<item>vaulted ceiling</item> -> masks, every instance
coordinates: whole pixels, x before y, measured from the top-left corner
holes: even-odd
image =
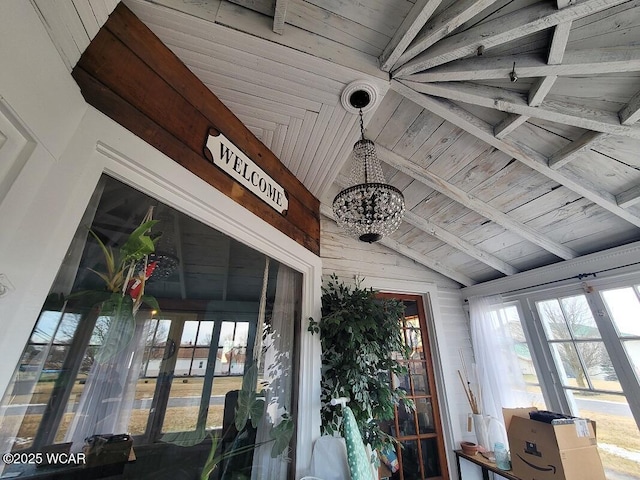
[[[340,96],[351,82],[362,79],[378,93],[374,107],[365,114],[366,137],[375,140],[387,181],[403,191],[408,210],[400,229],[381,243],[461,283],[469,285],[640,240],[640,88],[640,2],[608,0],[533,1],[529,0],[159,0],[125,0],[126,5],[267,145],[322,203],[322,213],[330,218],[332,198],[347,182],[349,152],[359,135],[358,116],[343,107]],[[117,3],[113,0],[32,0],[69,70]]]

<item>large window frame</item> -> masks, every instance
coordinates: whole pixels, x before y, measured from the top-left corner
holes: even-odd
[[[594,340],[593,338],[573,338],[548,340],[544,330],[543,322],[536,307],[536,303],[552,299],[584,295],[599,331],[599,335],[609,356],[625,397],[636,423],[640,430],[640,380],[635,373],[623,346],[623,337],[619,336],[601,293],[605,290],[640,285],[640,274],[629,274],[617,278],[593,279],[536,292],[536,291],[505,297],[518,302],[530,336],[528,340],[540,366],[538,373],[548,407],[552,410],[570,414],[577,408],[572,403],[571,396],[566,394],[565,390],[577,390],[563,385],[562,373],[557,368],[552,347],[553,343],[572,342],[576,345]],[[588,388],[577,388],[578,390],[591,391],[598,393],[611,393],[594,388],[590,383]],[[637,339],[634,337],[624,337],[624,340]]]
[[[320,426],[319,402],[320,392],[320,344],[318,339],[307,332],[308,317],[320,317],[322,264],[320,258],[244,208],[97,111],[89,108],[63,154],[51,163],[46,182],[42,182],[41,167],[27,168],[19,181],[33,186],[23,190],[14,200],[26,208],[18,208],[21,223],[30,227],[13,232],[8,244],[20,248],[12,253],[20,262],[20,271],[29,272],[28,276],[11,275],[15,268],[8,271],[15,290],[3,301],[4,327],[13,334],[0,343],[5,353],[4,367],[0,367],[0,390],[5,391],[23,347],[27,342],[46,296],[101,175],[105,173],[238,240],[302,274],[302,289],[300,347],[300,367],[303,372],[297,390],[300,408],[297,413],[297,429],[296,476],[300,476],[310,465],[313,441],[319,436]],[[41,231],[47,231],[46,248],[43,248]]]

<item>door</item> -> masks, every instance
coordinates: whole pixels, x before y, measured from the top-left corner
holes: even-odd
[[[449,479],[446,460],[442,425],[439,411],[426,315],[423,298],[418,295],[388,294],[378,294],[383,298],[394,298],[403,302],[405,306],[405,314],[401,319],[404,341],[410,348],[412,353],[407,363],[409,373],[402,378],[392,378],[394,385],[398,385],[407,392],[407,397],[415,403],[415,411],[407,411],[402,404],[396,410],[394,422],[388,425],[386,430],[402,444],[402,448],[397,448],[396,452],[399,462],[399,469],[389,476],[394,480]],[[390,472],[384,471],[380,478],[385,478]]]

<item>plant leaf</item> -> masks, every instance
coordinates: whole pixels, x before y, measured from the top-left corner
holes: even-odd
[[[284,452],[289,445],[294,431],[294,424],[292,418],[286,417],[279,424],[270,431],[269,436],[275,441],[271,450],[271,457],[275,458]]]

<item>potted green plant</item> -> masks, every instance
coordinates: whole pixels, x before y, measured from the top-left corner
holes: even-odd
[[[334,273],[322,288],[322,317],[320,323],[310,319],[309,331],[320,334],[322,349],[321,404],[322,434],[332,435],[335,431],[342,433],[341,411],[330,405],[331,398],[349,397],[349,406],[353,412],[364,442],[369,444],[375,451],[389,446],[396,441],[380,427],[380,422],[394,419],[395,408],[402,401],[408,409],[414,406],[402,389],[392,386],[392,375],[402,376],[408,373],[406,365],[401,362],[409,358],[410,350],[403,341],[400,319],[404,314],[404,305],[399,301],[391,299],[377,299],[375,290],[362,288],[359,281],[353,286],[342,283]]]

